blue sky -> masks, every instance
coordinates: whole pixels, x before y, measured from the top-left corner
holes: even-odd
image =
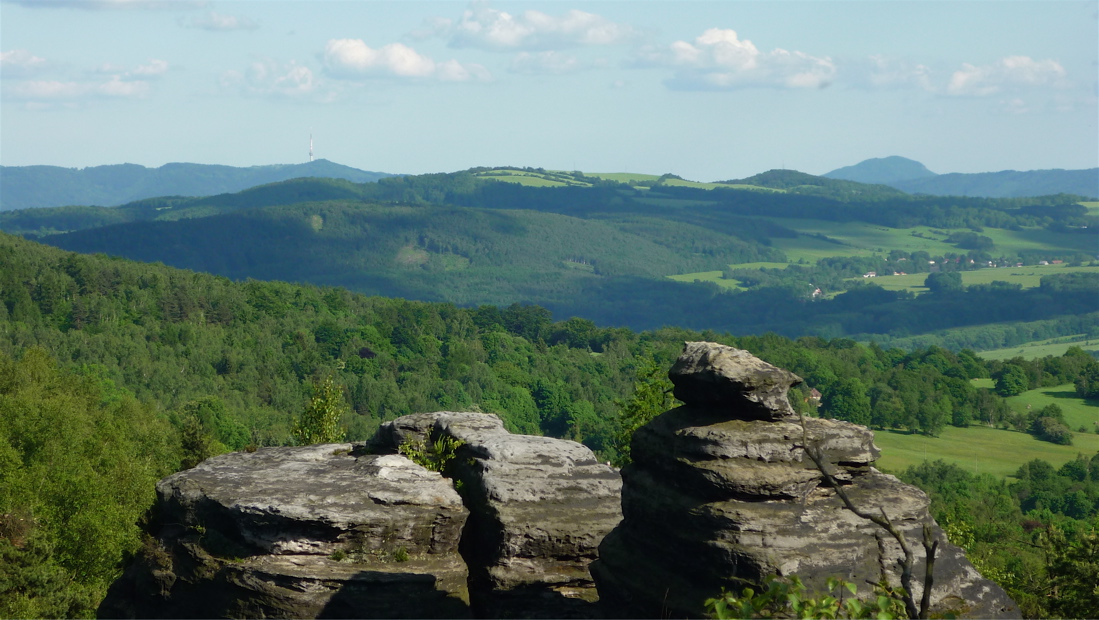
[[[940,173],[1099,167],[1099,2],[724,1],[488,2],[4,0],[0,7],[0,164],[80,167],[128,162],[152,166],[178,161],[241,166],[305,161],[311,131],[317,156],[366,170],[408,173],[451,171],[477,166],[510,165],[607,172],[674,173],[693,180],[725,180],[783,167],[819,174],[872,157],[905,155]]]

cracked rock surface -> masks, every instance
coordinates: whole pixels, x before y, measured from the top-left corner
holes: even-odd
[[[878,455],[870,429],[842,421],[806,418],[803,425],[786,399],[787,388],[801,381],[796,375],[762,362],[747,352],[712,343],[689,343],[670,373],[677,397],[687,405],[662,413],[635,433],[631,446],[633,463],[623,469],[622,522],[604,539],[590,570],[598,585],[601,606],[608,617],[703,617],[705,600],[771,574],[799,575],[809,592],[822,590],[828,576],[840,577],[857,584],[864,597],[883,574],[893,585],[899,585],[900,545],[881,528],[847,510],[805,452],[806,444],[818,449],[855,505],[866,511],[884,510],[917,551],[916,575],[923,575],[922,527],[927,522],[940,543],[931,598],[933,614],[952,613],[960,617],[1019,617],[1019,609],[999,586],[978,574],[960,548],[950,544],[928,513],[928,499],[923,492],[873,468]],[[917,602],[923,590],[919,577],[913,587]]]
[[[356,618],[469,617],[466,568],[457,548],[468,513],[450,481],[401,456],[356,454],[353,444],[323,444],[303,447],[268,448],[219,456],[158,482],[156,517],[139,560],[111,587],[99,610],[99,617],[159,618],[174,617],[352,617]]]

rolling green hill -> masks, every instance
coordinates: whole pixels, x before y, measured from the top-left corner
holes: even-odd
[[[944,295],[911,299],[910,291],[933,269],[972,269],[990,262],[1087,261],[1095,216],[1063,195],[1031,200],[911,197],[892,189],[780,170],[729,183],[698,183],[673,176],[607,175],[501,167],[440,174],[384,178],[371,184],[332,179],[296,179],[213,196],[152,198],[114,208],[82,207],[24,210],[0,214],[0,227],[76,251],[114,254],[240,278],[278,279],[345,286],[358,291],[464,305],[538,303],[558,313],[641,329],[670,324],[731,332],[901,337],[992,322],[1049,320],[1091,310],[1086,291],[1017,291],[980,285],[954,299]],[[912,283],[866,287],[865,272],[889,273],[906,270]],[[989,269],[963,273],[963,286],[987,281]],[[982,316],[957,310],[976,302],[992,308]],[[786,265],[781,269],[740,265]]]

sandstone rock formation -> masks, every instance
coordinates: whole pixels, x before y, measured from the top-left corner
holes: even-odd
[[[817,446],[855,505],[866,511],[884,510],[919,553],[915,575],[923,575],[921,537],[923,523],[931,523],[926,495],[871,466],[879,454],[869,429],[841,421],[806,418],[803,426],[786,399],[786,389],[802,381],[796,375],[761,362],[748,353],[713,343],[689,343],[670,374],[677,397],[687,404],[660,415],[634,434],[631,465],[623,469],[623,522],[604,539],[591,572],[598,585],[601,607],[611,617],[701,617],[704,600],[725,589],[739,591],[743,584],[769,574],[798,574],[810,590],[820,589],[828,576],[839,576],[857,584],[865,596],[882,575],[897,586],[900,546],[881,528],[847,510],[805,452],[805,445]],[[1019,617],[1019,610],[1000,587],[980,576],[956,546],[950,544],[936,525],[932,529],[939,543],[931,601],[933,612],[953,612],[963,617]],[[923,583],[915,583],[914,593],[918,602]]]
[[[375,438],[374,449],[395,449],[402,441],[434,441],[446,436],[462,442],[449,473],[456,478],[471,514],[459,548],[468,565],[470,602],[475,616],[494,618],[539,618],[591,617],[599,612],[592,603],[597,597],[587,567],[597,554],[599,542],[620,521],[620,477],[613,469],[597,462],[592,452],[580,443],[550,438],[509,434],[498,417],[481,413],[443,413],[409,415],[384,424]]]
[[[413,617],[469,617],[466,568],[457,548],[468,514],[450,481],[398,455],[358,455],[351,444],[324,444],[297,448],[268,448],[219,456],[163,480],[157,485],[158,503],[143,554],[110,589],[99,610],[99,617],[146,618],[272,617],[295,618],[323,617],[384,618]]]
[[[219,456],[158,482],[156,514],[142,555],[111,588],[99,611],[100,617],[145,618],[186,617],[368,618],[491,617],[499,618],[592,617],[598,614],[594,584],[587,570],[603,537],[619,522],[621,478],[579,442],[508,434],[499,418],[488,414],[445,412],[409,415],[386,423],[366,445],[332,444],[293,448],[268,448]],[[403,443],[429,445],[442,437],[463,442],[447,471],[463,490],[460,497],[451,481],[396,453]]]

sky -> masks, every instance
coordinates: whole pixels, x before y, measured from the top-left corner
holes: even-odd
[[[365,170],[414,174],[503,165],[597,172],[672,173],[699,182],[736,179],[779,167],[820,174],[870,158],[898,155],[915,159],[936,173],[1098,167],[1099,156],[1099,2],[1040,1],[652,1],[400,1],[1,0],[0,5],[0,164],[77,167],[130,163],[153,167],[176,161],[245,166],[308,162],[310,135],[316,157]]]

